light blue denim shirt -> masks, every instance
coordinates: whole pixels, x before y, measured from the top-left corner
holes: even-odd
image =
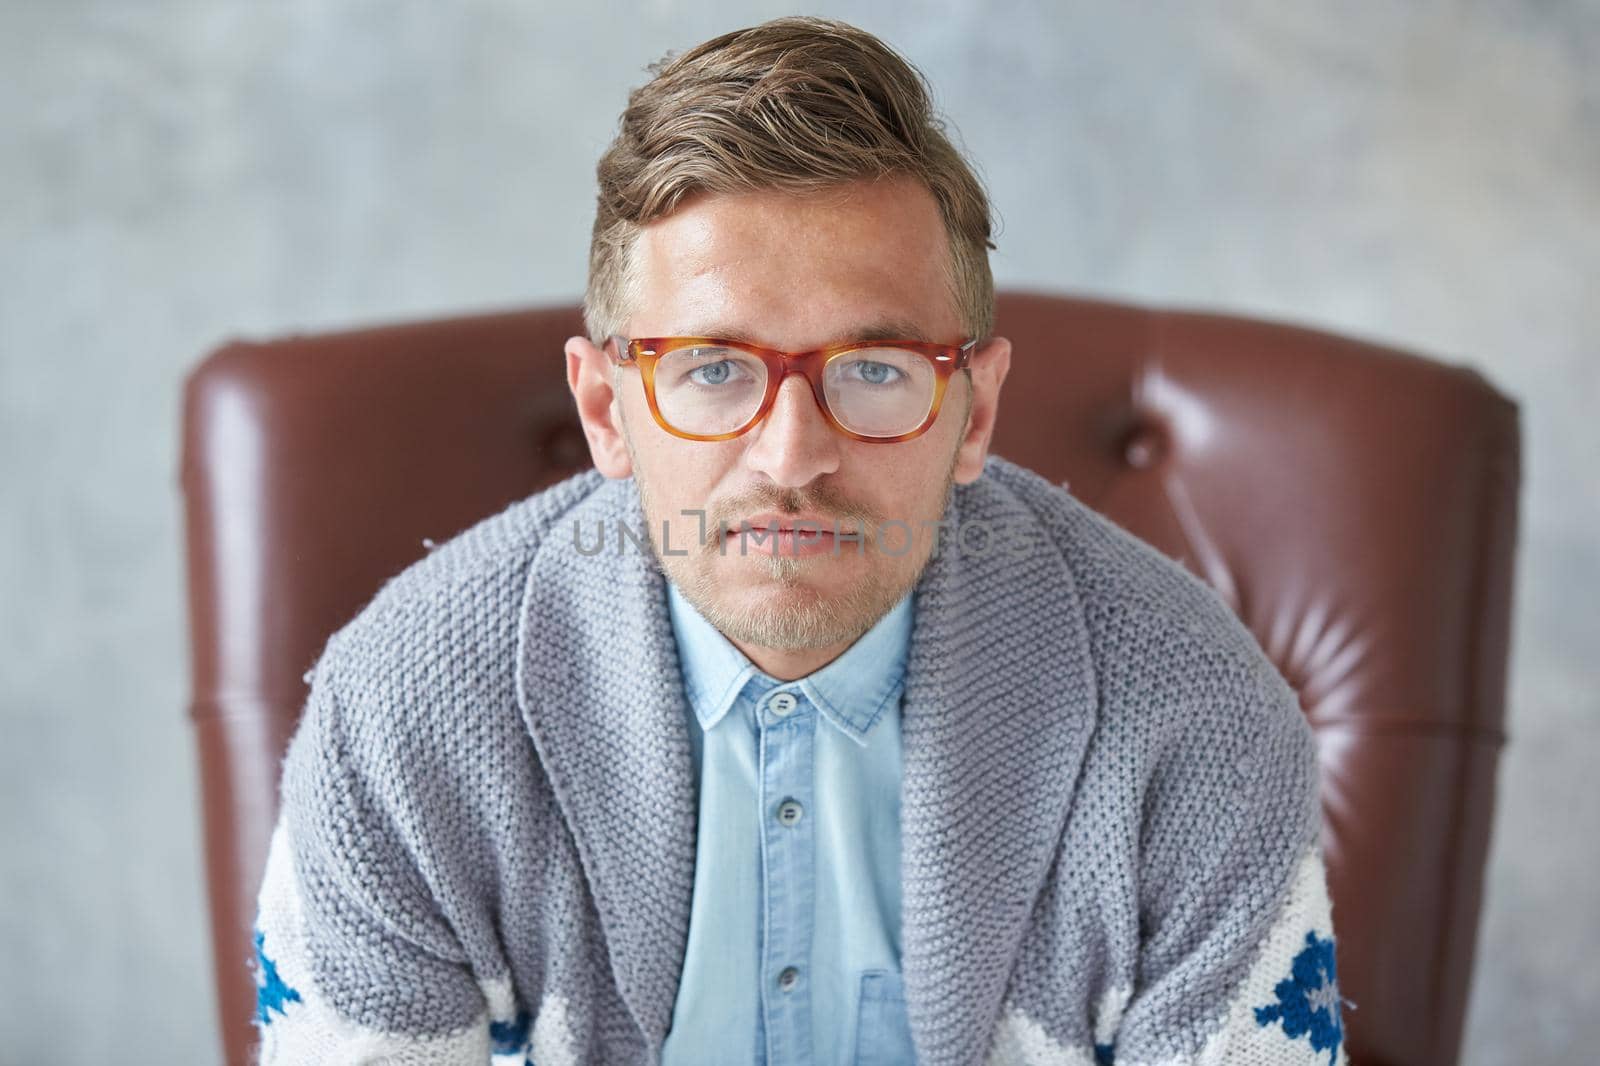
[[[668,583],[671,617],[689,701],[689,727],[699,788],[696,864],[685,962],[662,1066],[914,1063],[900,973],[901,888],[899,879],[901,746],[900,706],[912,621],[910,593],[837,659],[805,678],[783,683],[760,671]]]

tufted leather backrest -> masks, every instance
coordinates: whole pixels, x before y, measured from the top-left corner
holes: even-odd
[[[1329,880],[1338,930],[1351,1059],[1360,1066],[1454,1063],[1467,999],[1503,722],[1520,462],[1519,408],[1471,370],[1324,333],[1251,319],[1028,294],[1001,295],[997,329],[1016,345],[993,450],[1068,486],[1075,496],[1192,569],[1231,604],[1293,687],[1320,740]],[[276,807],[278,766],[307,694],[303,678],[327,638],[396,572],[467,525],[589,464],[565,381],[561,342],[583,329],[575,307],[226,345],[209,356],[186,381],[182,475],[187,520],[194,721],[198,735],[219,1010],[229,1063],[243,1066],[254,1047],[250,925]]]

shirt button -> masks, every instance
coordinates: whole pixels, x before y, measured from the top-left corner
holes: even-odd
[[[800,821],[803,813],[803,806],[798,801],[791,799],[785,799],[778,807],[777,816],[780,823],[787,827],[792,827]]]
[[[768,707],[773,713],[781,717],[790,714],[795,708],[798,702],[792,693],[785,691],[774,694],[768,701]]]
[[[795,967],[791,966],[786,968],[778,975],[777,982],[779,989],[785,992],[791,991],[799,981],[799,970]]]

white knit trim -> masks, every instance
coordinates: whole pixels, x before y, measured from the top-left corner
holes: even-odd
[[[1014,1006],[1006,1009],[995,1030],[984,1066],[1096,1066],[1092,1049],[1064,1046],[1050,1037],[1040,1024]]]
[[[1255,1009],[1277,1003],[1276,986],[1291,975],[1293,960],[1306,946],[1307,933],[1315,933],[1320,939],[1332,939],[1331,904],[1327,893],[1324,868],[1319,854],[1314,848],[1303,857],[1297,869],[1291,892],[1263,947],[1224,1016],[1221,1026],[1195,1055],[1160,1060],[1159,1066],[1328,1066],[1331,1052],[1313,1050],[1308,1035],[1290,1039],[1278,1024],[1258,1025]],[[1345,1046],[1341,1039],[1334,1066],[1347,1065]],[[1140,1066],[1117,1058],[1117,1066]],[[1327,989],[1327,994],[1337,998],[1338,989]]]
[[[1107,1045],[1112,1044],[1132,994],[1132,988],[1128,986],[1120,986],[1108,989],[1103,994],[1097,1011],[1094,1017],[1094,1037],[1096,1045]]]
[[[486,1001],[489,1019],[496,1022],[514,1022],[518,1011],[514,988],[508,976],[478,981],[478,983]]]
[[[518,1013],[518,1007],[513,986],[508,976],[478,981],[488,1007],[488,1017],[491,1023],[515,1023]],[[512,1051],[491,1053],[489,1066],[526,1066],[526,1041],[523,1046]]]
[[[531,1059],[540,1066],[579,1066],[580,1062],[573,1037],[568,1000],[560,995],[547,995],[542,999],[540,1010],[534,1024],[531,1042]]]
[[[1330,1052],[1313,1050],[1308,1035],[1290,1039],[1278,1024],[1260,1025],[1256,1019],[1256,1009],[1277,1004],[1276,986],[1291,975],[1294,958],[1306,948],[1307,933],[1332,940],[1331,909],[1321,856],[1314,848],[1301,858],[1285,905],[1216,1031],[1195,1055],[1173,1057],[1154,1063],[1135,1063],[1116,1057],[1116,1066],[1325,1066],[1330,1063]],[[1064,1046],[1049,1036],[1041,1025],[1013,1006],[1004,1011],[984,1066],[1094,1066],[1093,1049]],[[1130,989],[1115,988],[1103,993],[1094,1022],[1096,1044],[1112,1044],[1130,998]],[[1342,1040],[1332,1066],[1347,1066],[1348,1060]],[[1325,994],[1338,998],[1338,989],[1327,989]]]
[[[985,1066],[1096,1066],[1093,1050],[1065,1046],[1052,1039],[1040,1024],[1016,1007],[1007,1007],[995,1031]],[[1124,986],[1107,989],[1102,995],[1094,1019],[1095,1044],[1111,1044],[1131,996],[1131,988]]]
[[[281,1015],[274,1009],[269,1024],[256,1023],[261,1037],[260,1066],[455,1066],[481,1066],[491,1058],[487,1013],[472,1023],[444,1035],[422,1037],[376,1031],[344,1019],[319,996],[304,938],[303,910],[294,875],[290,842],[282,817],[273,831],[266,869],[258,897],[257,930],[264,935],[263,951],[273,962],[282,981],[299,994],[299,1000],[284,1003]]]
[[[490,1066],[524,1066],[530,1058],[540,1066],[578,1066],[579,1060],[572,1035],[567,997],[557,995],[545,995],[533,1023],[529,1041],[516,1051],[492,1056]],[[508,977],[480,983],[490,1007],[490,1017],[497,1021],[514,1021],[518,1013],[515,992]]]

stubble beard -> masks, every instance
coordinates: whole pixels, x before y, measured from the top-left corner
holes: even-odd
[[[784,651],[850,645],[876,623],[915,586],[932,555],[933,540],[913,522],[914,548],[898,556],[881,551],[874,538],[885,525],[878,515],[825,489],[774,489],[708,510],[704,517],[705,540],[685,544],[681,529],[696,515],[677,516],[674,554],[664,554],[659,539],[666,516],[656,508],[629,439],[628,443],[655,564],[709,622],[733,642]],[[861,541],[836,543],[836,553],[801,557],[752,550],[739,563],[747,570],[759,570],[756,582],[764,595],[731,598],[715,569],[719,556],[737,557],[742,549],[738,533],[726,540],[718,536],[722,528],[738,529],[741,516],[759,510],[791,513],[814,511],[833,516],[840,528],[862,531]],[[838,593],[824,595],[808,579],[839,559],[856,552],[869,561],[865,574]],[[951,497],[956,457],[954,453],[945,475],[937,517],[943,517]]]

